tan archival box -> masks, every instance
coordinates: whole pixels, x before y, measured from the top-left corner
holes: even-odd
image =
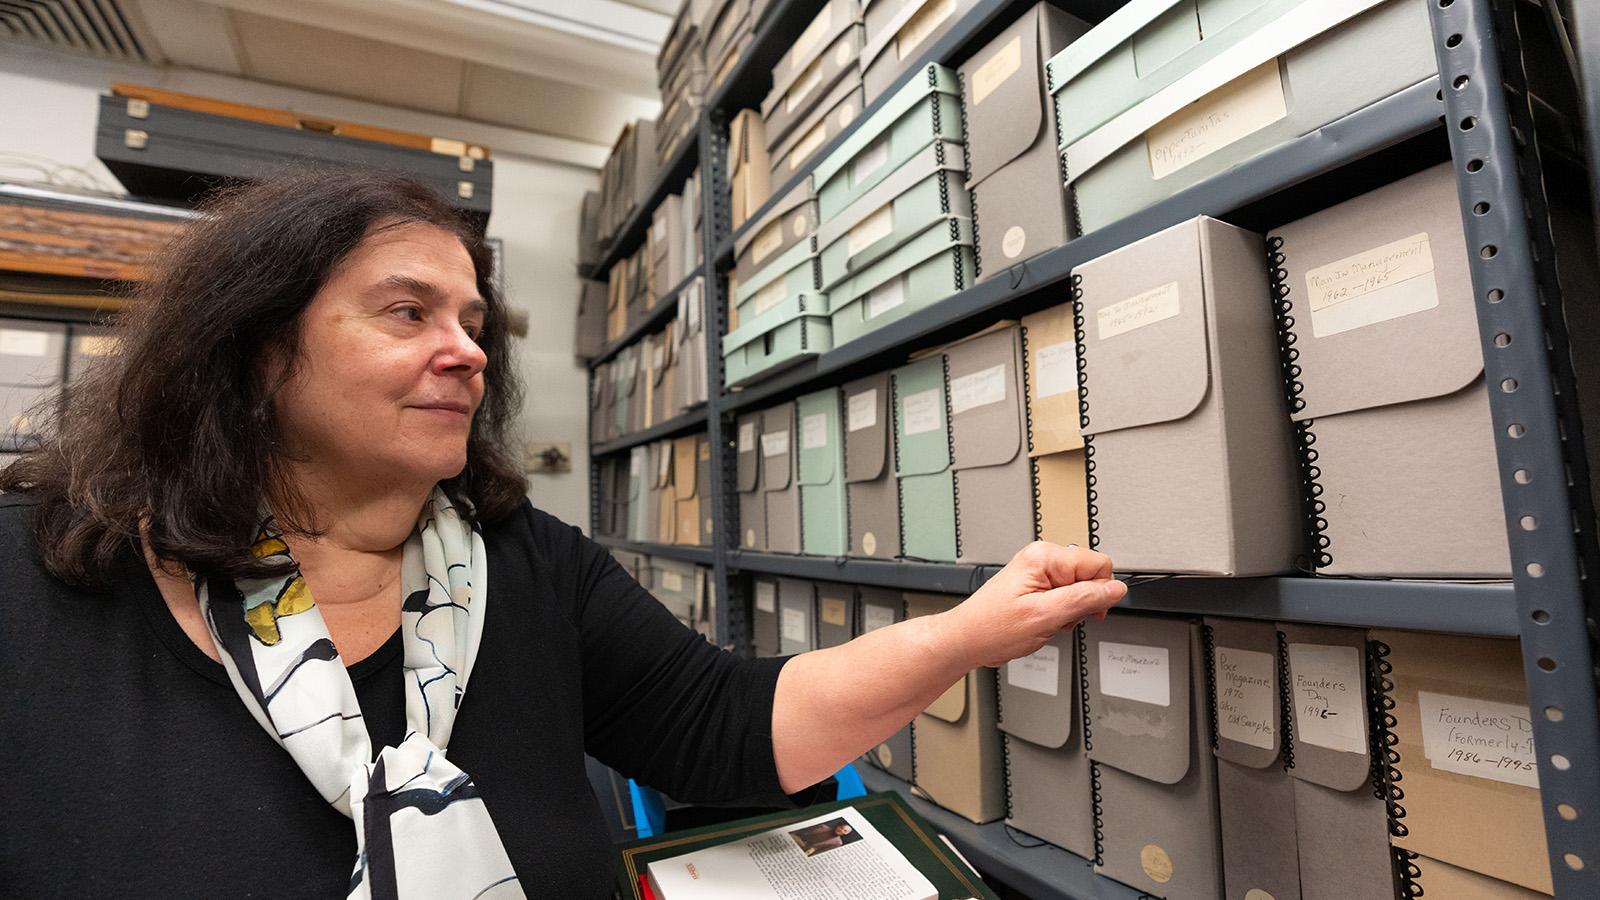
[[[913,745],[915,782],[937,804],[977,823],[996,821],[1006,814],[1003,753],[997,722],[997,695],[994,669],[981,667],[969,673],[928,706],[915,720]],[[954,607],[963,599],[958,596],[905,593],[907,618],[940,613]]]
[[[1087,492],[1083,438],[1080,433],[1077,382],[1077,352],[1071,303],[1065,304],[1022,318],[1028,425],[1028,454],[1033,460],[1037,538],[1059,544],[1089,546]]]

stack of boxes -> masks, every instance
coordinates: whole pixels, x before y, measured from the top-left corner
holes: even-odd
[[[806,171],[817,151],[857,118],[865,105],[861,90],[860,58],[865,36],[859,0],[830,0],[807,26],[772,70],[773,87],[762,105],[761,112],[773,187],[784,184]]]
[[[621,227],[643,202],[656,179],[659,167],[656,145],[656,123],[648,120],[639,120],[624,126],[601,172],[601,198],[597,224],[598,237],[601,243],[611,243]]]
[[[696,19],[705,24],[704,62],[712,90],[723,84],[742,58],[753,40],[756,31],[772,0],[710,0],[711,9],[704,15]]]
[[[827,295],[822,292],[816,240],[817,206],[807,183],[802,183],[742,233],[735,243],[736,261],[731,292],[734,301],[730,314],[730,331],[722,340],[725,384],[737,386],[774,373],[833,347]]]
[[[685,3],[676,17],[656,61],[662,109],[657,125],[655,148],[658,160],[663,166],[696,129],[707,85],[704,51],[704,33],[702,29],[703,3]]]
[[[929,53],[939,39],[967,12],[977,5],[977,0],[864,0],[865,45],[861,57],[862,80],[866,102],[871,103],[888,91],[906,70],[914,66]]]
[[[601,484],[602,520],[598,535],[640,543],[688,546],[709,546],[713,525],[710,513],[710,443],[705,434],[645,443],[603,461]]]

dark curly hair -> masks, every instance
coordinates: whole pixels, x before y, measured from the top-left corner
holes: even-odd
[[[120,554],[143,544],[162,563],[234,578],[279,574],[249,553],[260,510],[268,504],[287,529],[318,534],[307,505],[288,478],[272,401],[295,368],[301,316],[324,281],[373,229],[414,222],[437,226],[458,236],[474,263],[478,291],[489,304],[480,343],[487,357],[484,396],[469,433],[466,468],[441,486],[455,499],[469,501],[479,522],[492,522],[513,512],[525,498],[527,480],[509,452],[507,437],[521,404],[502,299],[491,278],[491,253],[478,231],[427,187],[405,177],[371,172],[307,170],[224,191],[174,241],[117,321],[120,349],[72,385],[62,405],[41,410],[42,444],[0,473],[0,492],[26,492],[36,504],[33,523],[38,551],[50,572],[73,586],[94,590],[107,585]],[[267,360],[287,360],[269,380]]]

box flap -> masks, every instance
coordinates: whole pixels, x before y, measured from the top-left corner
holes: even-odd
[[[761,465],[760,437],[762,433],[762,416],[759,412],[740,416],[737,421],[736,450],[736,466],[737,490],[742,493],[752,492],[758,488]]]
[[[888,417],[890,386],[890,374],[885,372],[847,384],[844,389],[844,424],[847,483],[873,482],[883,476],[888,455],[890,424]]]
[[[693,499],[697,494],[698,489],[697,482],[696,438],[692,435],[676,439],[672,442],[673,482],[675,499],[682,501]]]
[[[968,687],[968,682],[974,676],[969,672],[926,707],[924,713],[940,720],[952,723],[958,723],[966,714]]]
[[[1185,0],[1130,0],[1047,62],[1049,86],[1052,93],[1076,77],[1107,54],[1121,46],[1170,8]]]
[[[630,501],[637,500],[648,478],[647,470],[650,462],[648,447],[644,445],[631,447],[627,483],[627,496]]]
[[[1025,350],[1026,400],[1030,435],[1030,456],[1034,457],[1080,449],[1084,443],[1079,428],[1077,349],[1072,306],[1070,301],[1023,318],[1021,322]]]
[[[1277,627],[1284,637],[1288,658],[1288,681],[1291,694],[1291,721],[1284,725],[1294,742],[1294,764],[1290,772],[1294,777],[1335,790],[1348,792],[1367,788],[1371,774],[1370,749],[1349,743],[1341,749],[1322,745],[1331,742],[1314,735],[1315,743],[1300,738],[1299,718],[1311,710],[1324,707],[1327,694],[1318,684],[1329,661],[1339,658],[1329,649],[1316,650],[1308,656],[1299,651],[1300,647],[1343,648],[1354,651],[1356,660],[1366,660],[1367,633],[1363,629],[1281,623]],[[1353,678],[1360,682],[1350,687],[1358,697],[1367,697],[1366,669],[1363,663]],[[1296,672],[1295,660],[1302,660],[1302,671]]]
[[[833,483],[838,474],[836,460],[841,457],[839,429],[839,388],[832,388],[799,397],[796,402],[799,438],[798,461],[798,477],[800,485],[819,485]]]
[[[1075,707],[1079,691],[1077,675],[1078,665],[1077,628],[1059,630],[1045,646],[1031,656],[1009,661],[998,673],[1002,702],[998,727],[1004,733],[1048,749],[1058,749],[1066,745],[1074,730]]]
[[[1079,350],[1083,360],[1082,382],[1089,390],[1089,421],[1081,433],[1089,435],[1177,420],[1191,414],[1205,398],[1210,382],[1206,305],[1201,257],[1201,229],[1204,223],[1222,224],[1203,217],[1171,227],[1078,267],[1073,272],[1080,281],[1081,313],[1084,322]]]
[[[1453,164],[1443,163],[1273,231],[1268,246],[1280,242],[1282,283],[1301,371],[1303,407],[1291,414],[1298,421],[1447,395],[1472,384],[1483,372],[1482,351]],[[1372,289],[1374,278],[1386,282]]]
[[[892,374],[895,409],[895,456],[897,477],[936,474],[946,471],[950,464],[950,440],[947,426],[944,381],[944,360],[942,355],[937,355],[895,370]]]
[[[726,357],[752,342],[761,338],[778,328],[802,316],[821,316],[827,313],[826,295],[817,294],[811,295],[802,294],[787,299],[747,322],[741,322],[739,327],[722,338],[722,355]]]
[[[819,161],[813,170],[813,181],[819,188],[841,174],[865,151],[871,147],[903,117],[918,106],[929,94],[942,93],[960,97],[960,83],[954,71],[937,64],[929,64],[924,71],[925,77],[912,79],[874,111],[870,117],[858,125],[849,138],[825,158]]]
[[[875,289],[904,275],[914,266],[957,247],[972,245],[972,220],[964,216],[951,215],[937,219],[889,253],[870,265],[865,264],[841,279],[828,286],[831,309],[837,311],[850,302],[867,295]]]
[[[1213,698],[1216,710],[1215,756],[1251,769],[1264,769],[1278,765],[1282,744],[1282,705],[1280,693],[1278,632],[1272,623],[1264,621],[1207,617],[1203,622],[1210,632]]]
[[[982,140],[967,140],[969,187],[975,188],[993,173],[1034,146],[1048,122],[1040,54],[1044,33],[1043,15],[1050,8],[1039,4],[1005,30],[1000,36],[962,66],[960,72],[964,92],[968,134],[982,135]]]
[[[1101,622],[1091,619],[1082,623],[1085,650],[1089,729],[1085,734],[1091,760],[1163,784],[1177,784],[1189,770],[1191,732],[1191,706],[1191,646],[1198,643],[1198,626],[1190,620],[1114,612]]]
[[[817,245],[820,250],[825,250],[839,240],[847,237],[856,228],[902,195],[941,171],[961,173],[963,166],[963,149],[958,142],[936,139],[882,179],[838,214],[817,228]],[[894,232],[906,231],[906,223],[895,223]]]
[[[876,186],[839,215],[817,229],[817,248],[824,252],[841,240],[845,240],[847,253],[843,274],[833,278],[835,282],[872,265],[923,233],[927,228],[952,215],[971,217],[970,194],[962,188],[960,144],[938,140]],[[900,202],[902,197],[920,188],[936,178],[940,201],[930,216],[926,210],[926,191],[904,204]],[[888,225],[889,231],[863,245],[856,247],[861,230],[876,231],[877,225]],[[922,207],[923,222],[910,218],[918,207]],[[871,218],[873,227],[863,226]],[[887,210],[887,222],[882,218]]]
[[[1016,458],[1022,447],[1022,428],[1019,392],[1020,329],[1014,324],[1007,328],[962,341],[947,348],[949,409],[951,417],[952,467],[957,470],[1003,465]]]
[[[764,411],[759,441],[761,449],[763,470],[761,479],[764,492],[786,491],[790,486],[795,448],[793,430],[795,418],[795,408],[793,403],[787,403]]]

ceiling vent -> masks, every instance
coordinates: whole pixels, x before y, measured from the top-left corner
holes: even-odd
[[[0,0],[0,37],[7,37],[54,48],[105,58],[148,63],[152,61],[145,44],[135,32],[134,17],[125,9],[122,0]]]

